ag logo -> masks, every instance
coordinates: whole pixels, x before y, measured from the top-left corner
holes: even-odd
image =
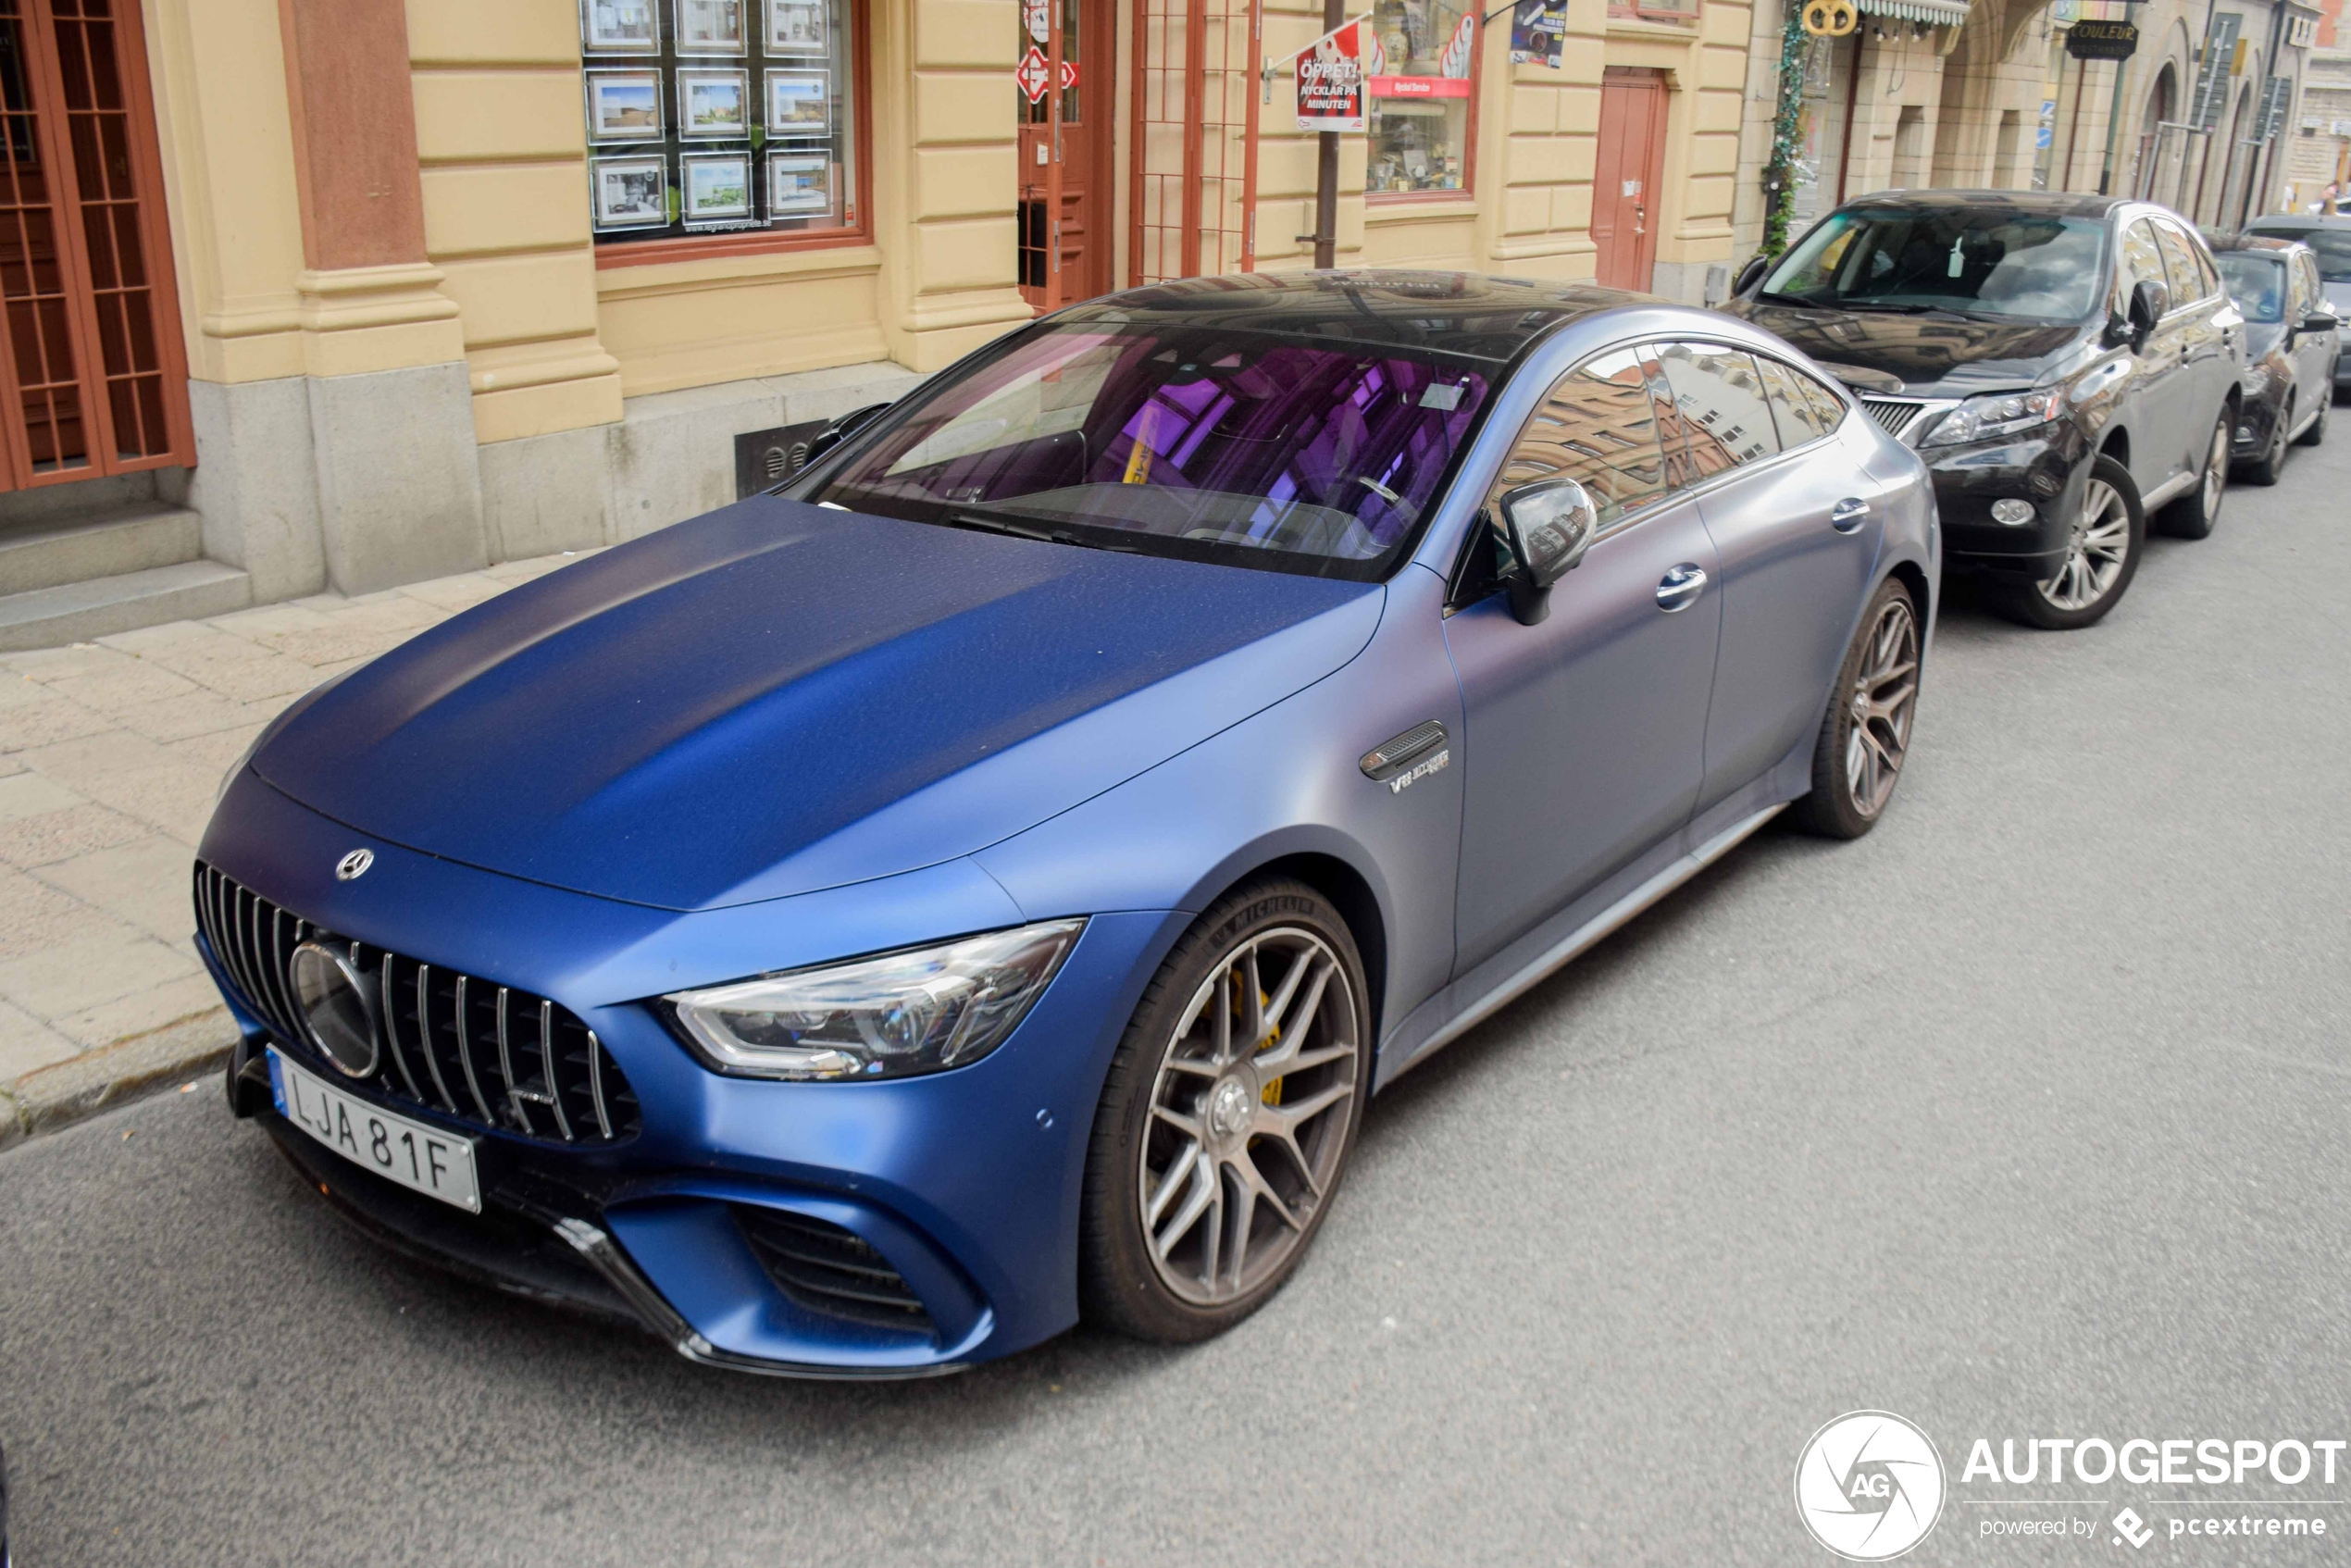
[[[1945,1499],[1945,1473],[1938,1452],[1922,1431],[1907,1420],[1886,1412],[1860,1411],[1839,1416],[1814,1433],[1798,1460],[1795,1482],[1796,1501],[1805,1527],[1822,1547],[1849,1561],[1875,1562],[1901,1556],[1924,1538],[1935,1524]]]
[[[1858,13],[1852,0],[1808,0],[1802,14],[1805,31],[1815,36],[1842,36],[1852,32],[1858,24]]]

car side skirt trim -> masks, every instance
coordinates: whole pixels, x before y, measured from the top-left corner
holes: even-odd
[[[742,1355],[712,1346],[662,1295],[606,1232],[585,1220],[567,1216],[554,1223],[553,1231],[606,1279],[643,1321],[648,1329],[693,1363],[730,1371],[823,1381],[902,1380],[954,1374],[966,1370],[969,1363],[957,1363],[912,1367],[891,1367],[868,1370],[777,1361]]]
[[[2151,511],[2187,491],[2201,478],[2200,472],[2189,471],[2175,476],[2146,492],[2142,498],[2143,510]]]
[[[1786,801],[1762,809],[1736,822],[1660,870],[1473,1002],[1437,1030],[1378,1085],[1383,1088],[1496,1013],[1552,973],[1635,918],[1723,855],[1786,808]]]

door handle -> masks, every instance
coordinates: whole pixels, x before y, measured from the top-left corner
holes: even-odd
[[[1696,600],[1708,579],[1706,572],[1694,563],[1684,563],[1674,566],[1661,579],[1656,595],[1661,610],[1670,614],[1686,608]]]
[[[1871,508],[1867,500],[1847,497],[1835,504],[1830,512],[1831,525],[1839,532],[1848,533],[1858,529],[1870,516]]]

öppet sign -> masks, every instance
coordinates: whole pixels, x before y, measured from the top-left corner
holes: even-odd
[[[1295,57],[1298,128],[1304,131],[1360,133],[1366,130],[1365,94],[1367,77],[1384,72],[1385,55],[1367,23],[1360,20],[1343,26],[1315,41]]]

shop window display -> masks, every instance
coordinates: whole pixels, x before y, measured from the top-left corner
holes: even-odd
[[[857,172],[857,21],[852,0],[581,0],[580,19],[592,227],[600,248],[720,236],[828,236],[863,229]]]
[[[1373,16],[1381,58],[1374,62],[1369,80],[1367,193],[1374,197],[1469,192],[1479,13],[1437,0],[1377,0]]]

